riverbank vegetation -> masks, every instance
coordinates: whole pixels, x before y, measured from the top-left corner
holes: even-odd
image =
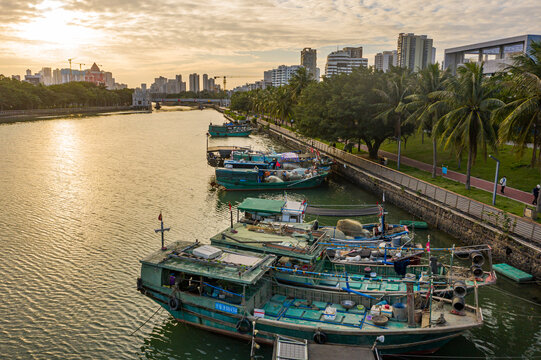
[[[127,106],[132,104],[132,89],[112,90],[108,90],[103,86],[98,86],[92,83],[86,82],[72,82],[64,84],[47,86],[41,85],[36,86],[29,83],[8,78],[0,75],[0,110],[15,110],[42,109],[74,107],[109,106]]]
[[[513,144],[509,148],[515,159],[522,159],[526,153],[531,156],[527,168],[536,169],[537,177],[530,179],[531,187],[538,183],[541,158],[541,43],[532,43],[530,53],[516,56],[513,65],[500,74],[490,77],[483,74],[483,63],[468,63],[458,68],[456,76],[440,69],[437,63],[416,73],[400,68],[392,68],[386,73],[376,71],[372,68],[358,68],[351,73],[329,77],[320,82],[310,80],[305,70],[301,69],[290,81],[289,85],[280,87],[233,94],[230,109],[264,116],[278,124],[292,126],[303,135],[321,139],[331,143],[343,143],[345,149],[350,151],[362,143],[366,144],[371,158],[377,159],[379,148],[388,140],[397,140],[397,149],[406,140],[415,134],[422,138],[431,138],[431,160],[433,167],[432,177],[436,176],[435,168],[438,164],[438,150],[453,156],[460,170],[467,174],[466,189],[470,189],[470,178],[477,161],[486,161],[488,153],[498,156],[498,151],[505,144]],[[513,177],[513,168],[509,167],[505,175],[509,178]]]

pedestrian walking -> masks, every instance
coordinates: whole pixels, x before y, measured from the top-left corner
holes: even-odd
[[[503,176],[500,180],[500,182],[499,182],[501,186],[501,193],[504,194],[504,192],[506,185],[507,181],[506,176]]]
[[[541,186],[539,183],[533,190],[532,192],[534,197],[532,204],[535,205],[537,205],[539,194],[541,187]]]

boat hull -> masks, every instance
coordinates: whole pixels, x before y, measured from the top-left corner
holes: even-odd
[[[417,329],[413,332],[405,326],[405,330],[383,331],[376,328],[362,331],[354,327],[349,330],[339,330],[331,326],[326,328],[324,324],[317,330],[313,327],[295,323],[291,323],[264,318],[256,318],[250,315],[243,317],[241,306],[232,306],[239,310],[236,314],[215,310],[215,303],[222,303],[206,297],[203,302],[197,303],[190,301],[190,294],[181,294],[181,305],[178,310],[172,310],[168,304],[168,295],[148,289],[143,289],[144,294],[151,298],[170,313],[177,321],[227,336],[244,339],[251,339],[251,333],[242,333],[237,330],[237,324],[244,318],[251,322],[255,321],[255,328],[259,331],[256,340],[260,343],[272,344],[276,334],[300,340],[307,340],[312,343],[314,338],[315,331],[320,330],[326,334],[326,344],[352,345],[365,348],[369,348],[376,342],[376,338],[384,333],[385,339],[384,343],[378,345],[378,351],[383,354],[427,354],[434,353],[454,338],[461,335],[467,328],[442,329],[437,331],[433,329]]]

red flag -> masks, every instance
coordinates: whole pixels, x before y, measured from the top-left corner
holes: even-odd
[[[278,162],[277,161],[276,165],[279,169],[280,166],[280,163]]]
[[[428,241],[426,245],[426,250],[429,254],[430,252],[430,239],[428,239]]]
[[[230,202],[228,203],[229,209],[231,212],[232,207]]]
[[[158,217],[158,220],[161,221],[162,221],[162,214],[161,211]]]

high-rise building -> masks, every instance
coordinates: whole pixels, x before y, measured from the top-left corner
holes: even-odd
[[[104,73],[105,77],[105,85],[107,89],[112,90],[110,89],[115,89],[115,82],[113,77],[112,72],[106,72]]]
[[[368,59],[362,57],[362,47],[347,47],[342,50],[332,52],[328,55],[325,70],[325,76],[329,77],[330,76],[343,73],[351,73],[354,68],[363,67],[367,67],[368,63]]]
[[[52,71],[50,67],[43,67],[41,71],[39,73],[41,76],[42,80],[41,80],[44,85],[48,86],[53,84],[52,77]]]
[[[311,78],[315,80],[318,80],[317,71],[317,49],[305,48],[301,51],[301,66],[305,67]]]
[[[393,51],[384,51],[375,55],[375,68],[380,71],[387,72],[390,68],[392,66],[396,67],[398,63],[397,55],[397,51],[395,50],[391,50]]]
[[[433,46],[433,40],[428,38],[426,35],[415,35],[412,33],[400,33],[398,39],[397,53],[398,61],[398,66],[407,68],[413,71],[417,71],[425,68],[435,60],[435,49]]]
[[[200,91],[200,79],[199,74],[195,73],[189,75],[189,90],[196,93]]]
[[[209,91],[209,85],[208,81],[209,79],[208,74],[203,74],[202,85],[203,92],[204,90]]]
[[[180,75],[176,75],[175,78],[178,84],[178,87],[179,91],[177,92],[185,92],[186,90],[186,82],[183,82],[182,79],[182,75],[178,74]]]
[[[159,77],[154,79],[154,83],[150,85],[150,92],[163,94],[167,92],[167,85],[168,79],[162,76]]]
[[[208,79],[208,90],[212,92],[216,92],[215,79],[211,77],[211,78]]]
[[[270,85],[277,87],[284,85],[287,85],[290,79],[297,71],[301,66],[299,65],[285,66],[287,65],[280,65],[278,68],[267,71],[264,72],[264,80],[263,82],[267,83],[269,76],[270,78]]]

